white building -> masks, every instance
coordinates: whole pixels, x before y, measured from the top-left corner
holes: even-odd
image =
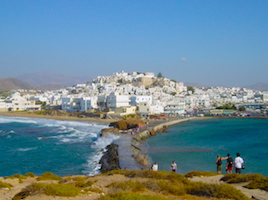
[[[107,107],[114,109],[114,108],[119,107],[126,107],[130,106],[130,102],[129,97],[128,95],[121,95],[118,93],[112,92],[114,93],[110,93],[107,97],[106,104],[107,102]]]

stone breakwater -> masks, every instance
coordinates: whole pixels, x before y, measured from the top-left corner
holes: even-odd
[[[106,172],[115,169],[126,169],[130,170],[149,169],[151,165],[151,162],[148,156],[144,140],[157,134],[164,131],[170,126],[180,123],[188,121],[195,118],[186,118],[184,119],[173,119],[168,121],[162,122],[156,121],[152,121],[147,125],[151,127],[143,128],[146,129],[139,132],[134,135],[126,134],[121,134],[120,138],[114,141],[111,145],[107,146],[107,151],[103,156],[100,161],[101,166],[101,172]]]
[[[160,132],[162,132],[167,128],[170,126],[184,122],[194,119],[195,119],[193,116],[192,118],[176,119],[164,122],[153,126],[154,127],[148,128],[148,129],[141,132],[136,135],[135,138],[139,140],[143,140],[150,137],[155,135]]]
[[[146,168],[149,168],[152,164],[147,154],[147,150],[145,145],[144,140],[148,138],[156,135],[164,131],[170,126],[180,123],[188,121],[193,119],[195,118],[186,118],[184,119],[174,119],[160,123],[158,122],[152,122],[151,125],[152,125],[149,129],[147,126],[147,129],[136,134],[131,140],[131,144],[133,151],[134,154],[133,157],[136,161],[137,162]]]

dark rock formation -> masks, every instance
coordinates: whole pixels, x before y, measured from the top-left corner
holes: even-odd
[[[116,135],[120,135],[121,134],[117,128],[104,128],[106,129],[102,129],[100,134],[101,136],[105,136],[110,133]]]
[[[19,200],[24,199],[31,194],[30,193],[29,191],[22,191],[20,192],[13,197],[12,200]]]
[[[101,164],[101,171],[102,173],[107,172],[113,170],[120,169],[119,161],[118,150],[118,145],[114,144],[111,144],[106,147],[107,149],[106,153],[103,155],[99,163]]]

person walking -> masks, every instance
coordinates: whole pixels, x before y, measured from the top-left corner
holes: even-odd
[[[158,163],[156,161],[152,166],[152,170],[154,171],[158,171]]]
[[[239,174],[241,174],[241,170],[244,163],[244,160],[240,157],[240,153],[237,153],[236,155],[237,157],[235,159],[235,172]]]
[[[228,152],[227,157],[226,168],[226,172],[227,174],[231,174],[233,169],[233,159]]]
[[[171,164],[170,169],[172,172],[176,172],[177,170],[177,165],[175,161],[174,160]]]

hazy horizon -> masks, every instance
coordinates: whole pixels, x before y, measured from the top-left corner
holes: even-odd
[[[1,45],[0,56],[1,78],[16,77],[20,75],[45,71],[81,77],[86,76],[94,77],[99,76],[108,76],[117,71],[133,72],[131,71],[162,73],[164,77],[184,82],[198,83],[206,85],[220,85],[228,87],[252,85],[261,82],[267,83],[268,63],[268,22],[268,1],[261,0],[257,1],[242,0],[232,1],[217,1],[209,0],[201,1],[191,0],[187,1],[179,0],[165,1],[161,0],[135,1],[110,1],[106,0],[100,1],[85,0],[79,1],[35,1],[31,0],[25,1],[11,0],[9,1],[0,1],[0,30]]]

